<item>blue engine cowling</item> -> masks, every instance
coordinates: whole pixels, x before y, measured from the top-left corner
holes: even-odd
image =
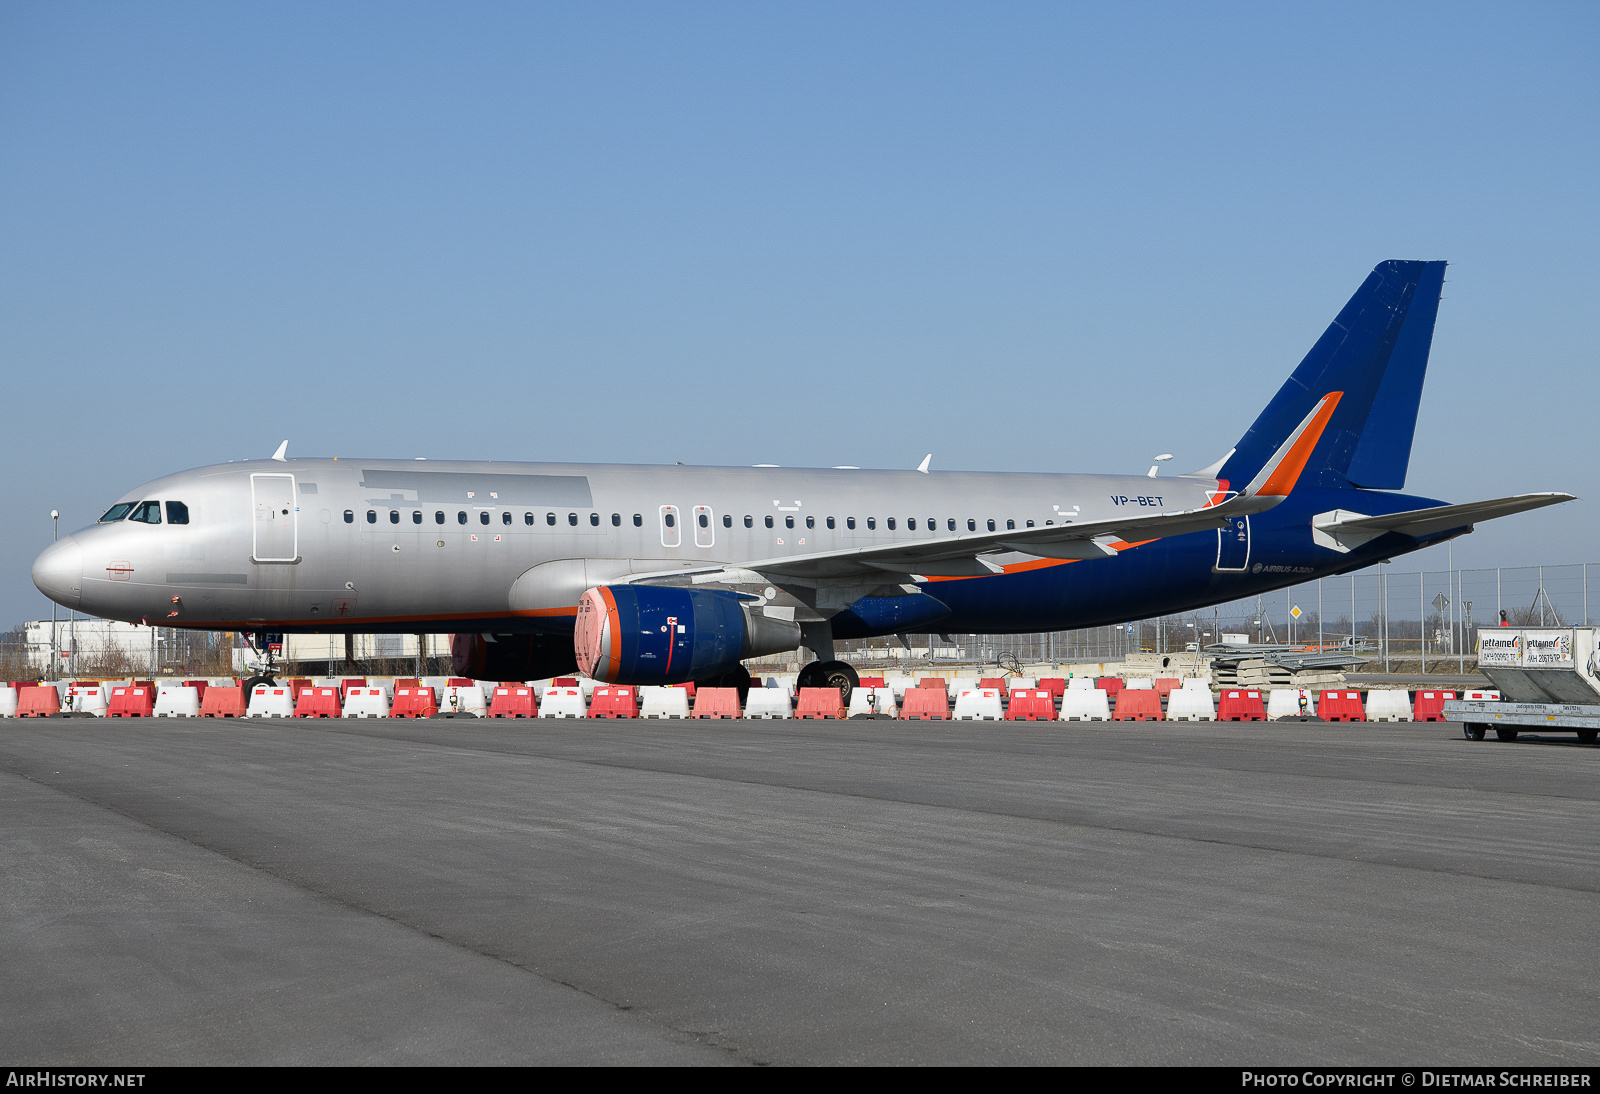
[[[742,659],[796,649],[800,643],[800,629],[794,622],[769,618],[751,606],[757,602],[730,592],[653,586],[614,585],[591,588],[580,598],[574,632],[574,645],[579,667],[592,678],[609,683],[640,685],[681,683],[720,675],[735,669]]]

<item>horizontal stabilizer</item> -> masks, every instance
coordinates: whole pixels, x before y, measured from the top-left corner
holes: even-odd
[[[1395,532],[1415,538],[1421,538],[1456,528],[1468,528],[1476,522],[1506,516],[1572,500],[1575,496],[1560,492],[1544,492],[1372,516],[1341,510],[1318,514],[1312,519],[1313,537],[1318,545],[1345,553],[1383,534]]]

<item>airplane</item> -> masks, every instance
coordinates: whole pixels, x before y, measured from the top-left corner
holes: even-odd
[[[167,627],[248,632],[259,649],[265,633],[451,633],[453,671],[480,680],[533,680],[580,670],[606,683],[750,685],[745,659],[807,649],[798,685],[854,688],[859,676],[834,654],[838,640],[934,633],[1025,633],[1084,628],[1176,614],[1358,569],[1471,532],[1476,522],[1572,500],[1570,493],[1536,493],[1461,504],[1402,494],[1446,263],[1394,260],[1378,264],[1239,441],[1210,466],[1178,476],[1003,473],[848,468],[708,467],[361,459],[288,459],[286,441],[271,458],[208,466],[157,479],[123,495],[95,524],[65,537],[35,560],[33,582],[52,601],[90,615]]]

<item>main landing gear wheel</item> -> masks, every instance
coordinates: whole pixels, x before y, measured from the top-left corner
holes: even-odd
[[[1478,723],[1464,723],[1462,728],[1464,737],[1471,740],[1480,741],[1484,739],[1486,735],[1486,725]]]
[[[1495,731],[1498,739],[1503,742],[1509,742],[1517,740],[1519,732],[1516,728],[1506,727],[1497,727]]]
[[[749,690],[752,685],[752,677],[748,669],[741,664],[729,672],[718,676],[695,682],[696,688],[710,687],[737,688],[740,706],[742,708],[747,700]]]
[[[813,661],[802,667],[797,678],[797,688],[814,687],[834,687],[840,690],[842,701],[847,707],[853,690],[859,685],[859,677],[854,668],[842,661]]]

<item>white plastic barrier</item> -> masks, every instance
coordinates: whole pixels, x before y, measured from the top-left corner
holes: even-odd
[[[153,710],[153,717],[198,717],[200,710],[200,698],[199,689],[187,686],[161,686],[158,691]]]
[[[439,713],[466,713],[480,718],[487,717],[488,705],[482,688],[476,684],[469,686],[443,687],[437,698]]]
[[[1465,691],[1461,693],[1461,699],[1465,701],[1501,701],[1501,693],[1497,690],[1479,690],[1475,691]]]
[[[691,712],[687,688],[678,687],[647,686],[640,689],[640,699],[639,718],[644,719],[688,719]]]
[[[279,717],[292,717],[294,709],[292,689],[286,685],[276,686],[262,684],[254,687],[247,708],[247,717],[252,718]]]
[[[1089,720],[1110,721],[1110,706],[1106,690],[1098,688],[1090,689],[1069,689],[1063,696],[1063,703],[1060,714],[1060,721]]]
[[[1409,692],[1403,689],[1374,689],[1368,691],[1365,707],[1366,721],[1371,722],[1408,722],[1413,720],[1413,712]]]
[[[748,692],[744,714],[746,719],[787,719],[793,716],[789,697],[783,688],[771,687],[769,688],[753,688]]]
[[[1209,689],[1179,688],[1169,693],[1167,700],[1166,721],[1212,721],[1216,717],[1213,697]]]
[[[18,700],[16,687],[9,687],[0,688],[0,717],[16,717]]]
[[[586,718],[587,712],[581,687],[549,687],[544,690],[539,706],[538,717],[555,719],[560,718]]]
[[[68,697],[71,701],[71,710],[76,713],[87,713],[102,717],[106,715],[108,702],[106,689],[98,684],[91,686],[75,686],[70,689]],[[63,710],[69,709],[63,704]]]
[[[1069,679],[1067,691],[1082,691],[1093,690],[1097,687],[1094,678],[1088,677],[1074,677]]]
[[[951,700],[957,699],[962,691],[978,689],[979,683],[979,678],[975,676],[957,676],[949,680],[947,686],[948,694]]]
[[[1126,690],[1153,690],[1154,686],[1153,678],[1127,678],[1124,686]]]
[[[971,688],[958,693],[952,714],[952,720],[1002,720],[1004,715],[999,688]]]
[[[897,718],[898,710],[895,694],[890,686],[881,688],[864,688],[860,687],[853,689],[847,711],[847,717],[872,714],[886,715]]]
[[[910,677],[886,677],[886,684],[897,702],[902,701],[905,691],[917,687],[917,679]]]
[[[380,686],[351,687],[345,694],[342,709],[342,716],[346,718],[388,718],[390,711],[390,702],[386,689]]]
[[[449,684],[451,677],[445,676],[430,676],[419,678],[419,687],[429,687],[433,689],[436,701]]]
[[[1271,689],[1268,694],[1267,713],[1268,720],[1291,716],[1298,716],[1302,713],[1300,707],[1300,697],[1305,697],[1307,701],[1305,713],[1309,716],[1315,716],[1317,692],[1306,689]]]
[[[592,703],[594,691],[597,687],[606,686],[602,682],[586,677],[579,677],[578,682],[586,702]]]
[[[1211,689],[1210,682],[1207,678],[1191,677],[1182,678],[1181,689],[1202,690],[1209,692]]]
[[[1020,690],[1036,690],[1038,686],[1037,678],[1018,677],[1014,677],[1007,681],[1007,687],[1008,691],[1013,692]]]

